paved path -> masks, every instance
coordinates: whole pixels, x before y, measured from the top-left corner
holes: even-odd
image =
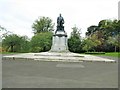
[[[69,62],[47,62],[31,60],[21,59],[23,60],[9,60],[7,59],[2,61],[3,71],[3,88],[67,88],[65,87],[72,88],[117,88],[118,86],[118,63],[113,63],[95,62],[73,62],[75,63]]]

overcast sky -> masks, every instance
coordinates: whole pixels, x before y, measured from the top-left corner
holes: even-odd
[[[120,0],[0,0],[0,25],[4,27],[8,30],[20,35],[26,35],[31,38],[33,36],[33,32],[31,27],[33,23],[38,17],[43,16],[50,17],[53,21],[54,24],[55,22],[55,30],[56,28],[56,24],[57,18],[59,15],[59,13],[61,13],[65,21],[64,27],[65,25],[65,30],[69,36],[71,31],[72,33],[72,29],[70,29],[76,25],[79,28],[81,28],[82,36],[84,37],[88,27],[91,25],[97,25],[100,20],[107,19],[117,19],[118,17],[118,1]]]

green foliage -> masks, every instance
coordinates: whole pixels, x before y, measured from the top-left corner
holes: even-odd
[[[2,39],[0,37],[0,48],[3,48],[2,47]],[[0,49],[0,50],[1,50],[2,49]]]
[[[10,34],[12,33],[0,25],[0,37],[1,39]]]
[[[81,35],[80,31],[77,27],[73,27],[72,29],[73,31],[72,30],[71,35],[69,39],[68,40],[68,46],[70,51],[73,52],[81,52],[81,40],[80,33]]]
[[[95,35],[99,38],[97,38],[99,42],[100,40],[101,44],[94,48],[96,52],[97,51],[116,51],[117,49],[118,52],[119,46],[119,42],[118,44],[119,40],[118,37],[120,34],[120,21],[118,20],[101,20],[98,24],[98,26],[93,25],[89,27],[88,28],[86,34],[88,38],[92,37],[92,35]],[[114,46],[115,48],[116,50],[114,50]]]
[[[87,38],[82,41],[82,48],[83,50],[88,52],[89,51],[95,51],[95,47],[96,47],[101,44],[101,41],[99,40],[97,35],[96,34],[92,34],[94,35],[91,35],[91,37]]]
[[[41,17],[39,18],[34,22],[32,26],[34,33],[35,34],[43,32],[53,31],[54,24],[53,24],[51,19],[48,17]]]
[[[93,41],[89,39],[85,39],[84,41],[83,39],[82,45],[83,47],[82,48],[83,50],[88,52],[88,51],[92,49],[93,46],[94,48],[94,42],[91,42]]]
[[[108,37],[107,43],[108,41],[108,43],[118,47],[120,47],[120,42],[119,44],[120,40],[120,35],[117,35],[113,37]]]
[[[120,34],[120,21],[116,20],[111,21],[113,20],[101,20],[98,24],[98,26],[93,25],[89,27],[88,28],[86,34],[88,36],[92,35],[93,34],[95,33],[93,32],[99,31],[103,32],[104,36],[105,34],[107,39],[107,36],[113,36],[118,34],[119,32]]]
[[[41,32],[43,33],[39,33],[32,37],[31,42],[31,51],[34,52],[41,52],[50,50],[52,43],[52,33],[50,32]]]
[[[6,50],[6,51],[10,52],[8,51],[13,52],[31,52],[29,51],[35,52],[46,51],[50,50],[52,42],[52,33],[54,25],[52,22],[52,20],[48,17],[42,17],[40,18],[33,23],[32,27],[35,35],[33,36],[31,41],[27,39],[29,38],[25,36],[22,36],[22,37],[15,34],[11,34],[9,35],[7,30],[4,28],[0,26],[0,31],[5,31],[4,36],[3,40],[2,38],[3,44],[2,48],[3,46]]]
[[[120,53],[118,52],[89,52],[86,54],[91,54],[99,56],[106,56],[113,57],[120,58],[120,54],[119,56]]]
[[[5,37],[2,42],[2,46],[7,50],[5,51],[16,52],[28,52],[29,50],[28,46],[29,48],[28,43],[27,39],[26,39],[23,37],[21,37],[15,34],[12,34],[10,35],[5,36]]]
[[[86,35],[89,36],[95,32],[96,31],[97,31],[98,26],[93,25],[87,28],[87,30]]]
[[[30,47],[31,49],[30,45],[30,41],[28,37],[26,36],[22,36],[21,39],[21,43],[22,41],[21,46],[20,52],[30,52]]]
[[[52,33],[54,25],[52,22],[52,20],[48,17],[41,17],[35,21],[32,26],[33,30],[35,35],[32,37],[31,42],[31,51],[34,52],[41,52],[50,50],[52,43]]]
[[[106,53],[104,52],[85,52],[85,54],[88,54],[99,55],[97,54],[101,55]]]
[[[81,35],[80,29],[78,29],[75,25],[72,29],[73,31],[71,33],[71,37],[73,37],[77,39],[80,39],[81,38],[80,34]]]
[[[104,57],[105,56],[108,56],[120,58],[120,53],[118,52],[108,52],[110,53],[105,53]]]

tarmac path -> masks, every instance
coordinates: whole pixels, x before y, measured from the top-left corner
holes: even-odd
[[[117,88],[118,86],[118,62],[114,63],[96,62],[52,62],[48,61],[44,62],[44,61],[25,60],[12,60],[4,59],[6,60],[2,60],[2,87],[5,88]]]

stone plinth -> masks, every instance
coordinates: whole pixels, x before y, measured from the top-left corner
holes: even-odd
[[[67,52],[68,51],[67,40],[67,33],[66,35],[65,31],[58,31],[53,35],[52,46],[50,51],[57,52]]]

